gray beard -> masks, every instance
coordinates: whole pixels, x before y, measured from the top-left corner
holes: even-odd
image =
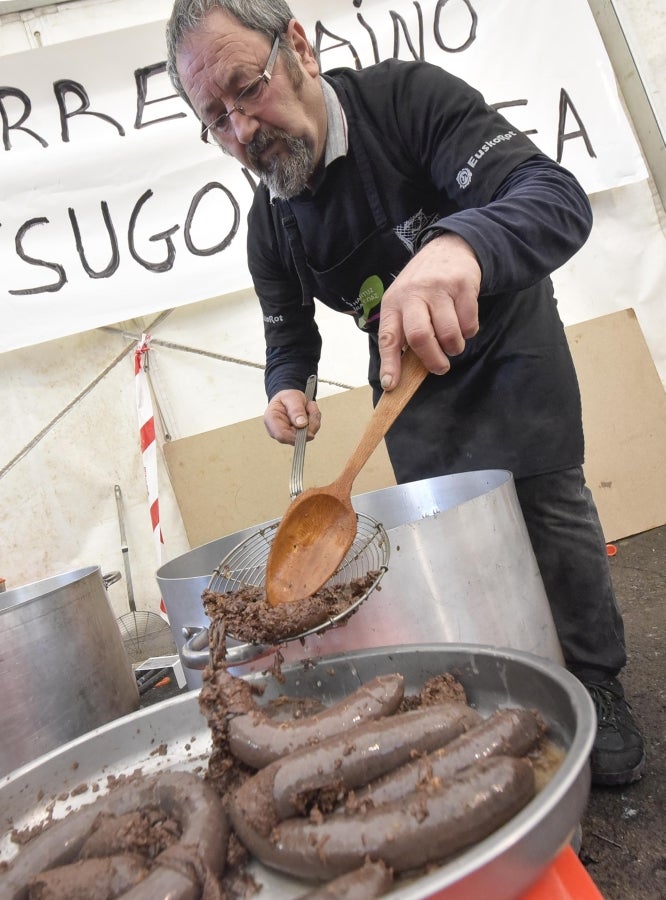
[[[292,137],[282,130],[275,128],[262,129],[246,149],[247,155],[254,169],[260,176],[261,180],[273,194],[282,199],[287,199],[301,193],[306,187],[314,169],[312,151],[304,139]],[[266,164],[261,161],[260,154],[275,140],[281,141],[286,148],[288,153],[286,160],[275,156]]]

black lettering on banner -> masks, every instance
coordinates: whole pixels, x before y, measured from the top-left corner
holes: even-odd
[[[161,263],[152,263],[142,258],[136,249],[134,235],[139,214],[143,206],[153,195],[153,191],[148,189],[138,200],[131,214],[128,235],[128,243],[131,255],[138,263],[148,270],[160,273],[171,270],[176,254],[176,250],[171,237],[179,228],[177,224],[163,232],[151,236],[149,240],[155,242],[164,240],[167,247],[167,258]]]
[[[521,106],[526,106],[528,102],[527,99],[519,99],[511,101],[506,101],[490,104],[498,112],[503,109]],[[539,129],[533,128],[534,129],[523,130],[522,133],[526,135],[537,134]]]
[[[184,241],[189,251],[195,256],[210,256],[227,248],[238,232],[240,221],[240,205],[231,191],[219,182],[211,182],[196,192],[190,204],[184,230]],[[227,235],[212,247],[200,248],[195,245],[191,237],[191,229],[201,201],[205,195],[214,189],[221,190],[226,196],[233,210],[233,222]],[[166,258],[160,262],[150,262],[142,257],[136,248],[135,235],[141,210],[154,193],[148,189],[136,203],[131,214],[128,229],[128,245],[132,258],[144,268],[159,274],[172,269],[176,255],[176,248],[171,236],[181,228],[179,224],[149,237],[152,242],[164,241],[166,245]],[[104,269],[96,271],[87,260],[77,216],[74,209],[68,207],[68,213],[78,255],[83,269],[90,278],[96,279],[109,278],[119,269],[120,261],[119,244],[108,205],[105,201],[100,201],[100,207],[110,246],[110,261]],[[28,264],[49,269],[57,273],[58,281],[26,289],[9,289],[8,293],[14,295],[25,295],[59,291],[68,281],[64,266],[28,255],[23,246],[28,232],[34,227],[51,222],[45,216],[28,220],[21,225],[15,236],[15,248],[17,257]],[[248,183],[253,186],[252,176],[245,170]]]
[[[207,184],[196,193],[192,200],[188,211],[184,228],[184,240],[189,251],[196,256],[210,256],[225,249],[231,242],[237,233],[240,221],[240,207],[233,195],[227,188],[218,182],[212,182]],[[200,202],[206,194],[215,188],[224,192],[228,198],[234,211],[234,219],[233,224],[227,236],[220,242],[208,248],[202,249],[196,247],[191,238],[191,231],[192,223]]]
[[[110,277],[118,268],[120,259],[116,234],[109,214],[108,205],[105,201],[101,201],[102,215],[111,246],[111,259],[106,268],[98,272],[92,269],[85,256],[80,230],[74,209],[68,207],[68,213],[75,239],[76,248],[84,270],[93,279]]]
[[[438,0],[434,17],[434,37],[439,47],[446,52],[453,53],[463,52],[473,43],[476,38],[476,32],[478,21],[478,16],[470,0],[461,0],[470,12],[470,24],[468,37],[464,43],[457,47],[451,47],[447,46],[441,34],[440,19],[441,13],[444,8],[452,0]]]
[[[90,102],[85,89],[80,83],[66,79],[62,79],[54,82],[53,87],[60,114],[61,134],[63,142],[69,142],[69,119],[79,115],[94,116],[115,126],[121,136],[126,135],[123,127],[111,117],[105,114],[90,110]],[[67,110],[65,97],[69,93],[76,95],[81,102],[81,106],[77,109],[70,112]]]
[[[564,141],[582,137],[589,155],[593,158],[597,158],[587,132],[579,115],[569,95],[565,89],[561,89],[560,93],[557,154],[556,159],[559,164],[562,160],[564,145]],[[568,110],[570,110],[579,126],[578,130],[566,133],[565,131],[567,115]]]
[[[147,121],[142,121],[145,107],[180,97],[176,92],[164,96],[148,100],[147,93],[148,82],[150,78],[166,72],[166,61],[161,62],[135,70],[134,74],[137,92],[137,110],[134,125],[135,129],[140,129],[156,123],[185,117],[187,113],[183,111]]]
[[[67,281],[65,270],[61,265],[32,257],[25,252],[22,245],[24,237],[32,227],[42,224],[48,224],[49,220],[45,216],[28,220],[19,228],[15,240],[16,251],[19,258],[28,263],[55,271],[59,276],[57,282],[33,288],[11,290],[7,292],[13,295],[28,295],[43,292],[54,292],[60,290]]]
[[[321,58],[322,54],[326,52],[342,46],[348,47],[354,60],[355,68],[359,70],[363,68],[358,53],[353,45],[350,41],[335,34],[327,29],[320,20],[317,20],[315,27],[315,51],[318,58]],[[333,44],[324,50],[321,49],[322,38],[322,34],[338,41],[338,43]]]
[[[357,13],[357,21],[364,27],[370,36],[373,53],[374,62],[377,63],[380,61],[379,51],[376,36],[373,30],[360,13]],[[360,6],[360,2],[354,4]]]
[[[424,20],[421,4],[415,0],[413,4],[416,10],[418,19],[418,50],[405,20],[400,14],[392,10],[388,11],[393,23],[393,57],[398,59],[400,51],[400,34],[401,30],[413,59],[425,61]],[[438,0],[434,13],[433,31],[435,40],[438,46],[447,53],[460,53],[467,49],[476,39],[478,17],[471,0],[456,0],[463,3],[469,14],[470,20],[467,37],[460,45],[455,47],[447,45],[442,34],[441,18],[443,10],[452,0]],[[359,54],[351,41],[328,30],[319,19],[315,26],[315,50],[319,58],[327,51],[334,50],[340,47],[348,47],[354,61],[355,68],[359,70],[363,68]],[[357,13],[357,20],[370,36],[375,64],[381,60],[375,32],[361,14]],[[330,37],[336,42],[322,50],[322,35]],[[353,6],[360,8],[363,0],[353,0]]]
[[[393,51],[394,58],[398,58],[400,46],[400,42],[398,24],[402,25],[402,29],[405,39],[414,59],[421,61],[425,60],[424,41],[424,26],[422,10],[420,4],[415,1],[414,5],[417,11],[419,31],[419,48],[418,53],[415,49],[408,29],[405,21],[402,16],[391,10],[390,15],[393,21],[394,40]]]
[[[11,150],[12,146],[9,133],[11,130],[22,131],[28,134],[40,143],[45,149],[48,145],[48,142],[31,129],[22,126],[31,113],[32,106],[29,96],[20,89],[7,86],[0,86],[0,119],[2,122],[2,136],[4,149],[7,151]],[[6,108],[3,100],[7,97],[13,97],[23,103],[23,111],[16,123],[10,124]]]

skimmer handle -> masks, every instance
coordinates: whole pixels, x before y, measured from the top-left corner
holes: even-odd
[[[304,461],[307,438],[307,425],[297,430],[294,448],[290,481],[290,497],[292,500],[302,492],[303,488],[303,479]],[[318,377],[314,374],[308,378],[305,390],[306,401],[310,401],[313,399]]]

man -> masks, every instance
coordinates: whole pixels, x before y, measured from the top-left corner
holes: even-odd
[[[315,321],[314,298],[351,317],[369,334],[369,378],[376,399],[399,382],[403,346],[410,345],[431,372],[387,436],[386,443],[398,483],[476,469],[511,469],[568,668],[587,686],[598,712],[599,728],[591,760],[595,782],[616,785],[639,779],[645,767],[644,747],[616,676],[626,662],[622,621],[615,602],[602,529],[582,472],[584,450],[578,385],[549,276],[583,245],[591,229],[591,212],[585,193],[572,175],[545,156],[468,85],[434,65],[388,60],[363,70],[339,69],[323,74],[302,27],[283,0],[176,0],[167,30],[169,72],[176,87],[202,122],[203,134],[261,178],[249,217],[248,260],[264,319],[266,344],[267,431],[281,443],[293,443],[296,429],[308,424],[310,438],[320,429],[317,402],[306,403],[303,389],[308,375],[317,369],[322,342]]]

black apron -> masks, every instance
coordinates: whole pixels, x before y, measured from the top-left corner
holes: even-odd
[[[519,293],[479,297],[480,332],[466,343],[464,353],[451,359],[451,370],[443,376],[429,375],[386,436],[387,449],[398,483],[472,470],[507,469],[520,478],[581,465],[584,457],[580,399],[575,371],[549,279],[545,280]],[[313,296],[339,311],[341,298],[356,298],[364,278],[378,274],[385,289],[413,255],[397,236],[389,220],[357,125],[349,120],[349,149],[358,168],[374,221],[374,230],[332,267],[318,271],[308,259],[295,212],[287,200],[276,201],[301,284],[304,303],[313,302]],[[369,378],[375,404],[380,396],[377,321],[368,325],[370,352]]]

